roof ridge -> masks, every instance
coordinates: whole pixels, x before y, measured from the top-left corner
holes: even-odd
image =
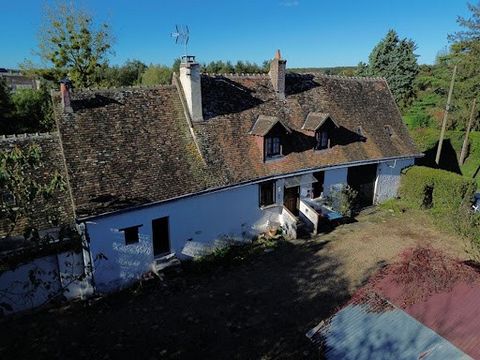
[[[154,85],[133,85],[129,86],[109,87],[96,87],[78,88],[74,88],[72,92],[74,95],[76,91],[77,92],[92,91],[90,92],[99,91],[118,91],[134,89],[154,89],[159,88],[157,89],[164,88],[168,89],[171,88],[175,88],[175,86],[171,84],[156,84]]]
[[[55,130],[54,132],[27,133],[19,134],[6,134],[0,135],[0,141],[23,140],[28,139],[46,138],[50,137],[55,136],[58,134]]]
[[[267,78],[269,77],[268,73],[211,73],[203,72],[202,75],[213,77],[218,77],[237,78],[241,77],[246,78],[250,77],[259,78]]]
[[[297,73],[287,72],[287,76],[296,76],[300,77],[303,75],[311,75],[321,77],[322,77],[345,80],[354,80],[375,81],[386,81],[385,77],[377,76],[349,76],[341,75],[327,74],[319,72],[315,72]]]

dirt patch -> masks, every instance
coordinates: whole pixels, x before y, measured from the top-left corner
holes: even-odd
[[[402,251],[419,243],[427,242],[444,251],[467,260],[463,242],[457,238],[436,231],[426,217],[415,214],[400,214],[382,211],[359,216],[356,223],[341,226],[329,233],[308,241],[298,240],[284,243],[270,252],[255,253],[234,264],[225,264],[201,273],[185,271],[178,275],[167,276],[164,281],[149,281],[141,287],[115,294],[89,304],[79,303],[68,308],[45,311],[33,315],[7,319],[0,325],[0,358],[45,358],[97,358],[101,359],[130,357],[141,358],[230,358],[234,359],[255,358],[318,358],[318,349],[304,336],[307,331],[332,314],[337,307],[345,303],[356,289],[366,282],[377,270],[394,261]],[[406,231],[413,232],[408,237]]]
[[[368,284],[355,293],[349,303],[354,303],[372,294],[378,294],[400,308],[474,358],[480,358],[480,349],[478,345],[480,341],[480,305],[478,301],[480,294],[480,276],[478,264],[470,262],[461,261],[442,251],[428,247],[415,247],[404,251],[397,262],[384,268],[369,280]]]

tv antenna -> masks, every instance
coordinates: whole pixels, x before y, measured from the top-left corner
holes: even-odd
[[[175,28],[175,32],[171,32],[171,37],[175,38],[175,44],[179,44],[184,46],[185,56],[188,56],[187,47],[189,39],[189,29],[187,25],[176,25]]]

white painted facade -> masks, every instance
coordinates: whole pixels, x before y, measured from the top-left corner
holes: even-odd
[[[93,289],[87,279],[81,280],[78,276],[83,274],[84,270],[84,265],[82,253],[65,252],[55,255],[47,256],[35,259],[25,264],[19,265],[14,269],[5,271],[0,273],[0,303],[9,305],[11,310],[1,306],[2,311],[6,314],[29,310],[42,305],[48,301],[51,297],[61,294],[67,299],[79,298],[85,298],[93,293]],[[33,274],[36,282],[32,283],[30,274]],[[63,290],[68,288],[68,292]]]
[[[100,292],[109,292],[126,285],[138,279],[145,273],[153,270],[154,261],[152,235],[152,220],[164,217],[169,218],[169,229],[170,249],[177,257],[185,259],[192,255],[191,249],[203,245],[206,249],[215,247],[216,241],[226,238],[238,240],[247,240],[274,225],[281,225],[286,227],[290,234],[296,234],[296,226],[290,215],[283,208],[283,199],[285,178],[276,178],[275,189],[275,204],[264,208],[259,207],[259,184],[249,184],[171,201],[154,205],[98,217],[85,222],[86,229],[90,240],[90,251],[93,260],[101,253],[108,259],[95,262],[94,277],[96,290]],[[412,159],[379,163],[377,179],[375,185],[375,202],[380,202],[395,196],[398,188],[401,169],[414,163]],[[325,169],[324,186],[325,195],[347,184],[348,167]],[[124,234],[121,229],[139,225],[139,243],[126,245]],[[312,183],[304,183],[306,179],[311,179],[311,174],[299,175],[300,187],[300,198],[311,196]]]
[[[396,197],[400,183],[400,175],[402,170],[410,166],[414,165],[414,159],[400,159],[398,160],[388,161],[379,163],[377,169],[377,179],[375,185],[374,203],[377,204],[381,203],[389,199]]]

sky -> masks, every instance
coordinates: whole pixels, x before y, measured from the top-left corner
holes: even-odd
[[[183,48],[175,43],[171,36],[176,24],[187,24],[190,30],[189,54],[195,55],[201,63],[216,60],[247,60],[260,63],[273,57],[276,49],[280,49],[288,67],[322,67],[355,65],[362,61],[367,61],[369,53],[390,28],[396,30],[400,36],[413,39],[416,43],[419,63],[432,64],[438,52],[448,47],[447,35],[459,29],[456,22],[457,16],[469,16],[465,0],[268,0],[236,0],[77,0],[75,4],[91,13],[96,20],[110,23],[115,38],[114,53],[110,57],[110,64],[121,64],[128,59],[138,59],[147,64],[172,64],[175,58],[183,55]],[[27,58],[41,64],[34,54],[37,45],[37,35],[46,1],[40,0],[0,0],[0,67],[16,68]]]

